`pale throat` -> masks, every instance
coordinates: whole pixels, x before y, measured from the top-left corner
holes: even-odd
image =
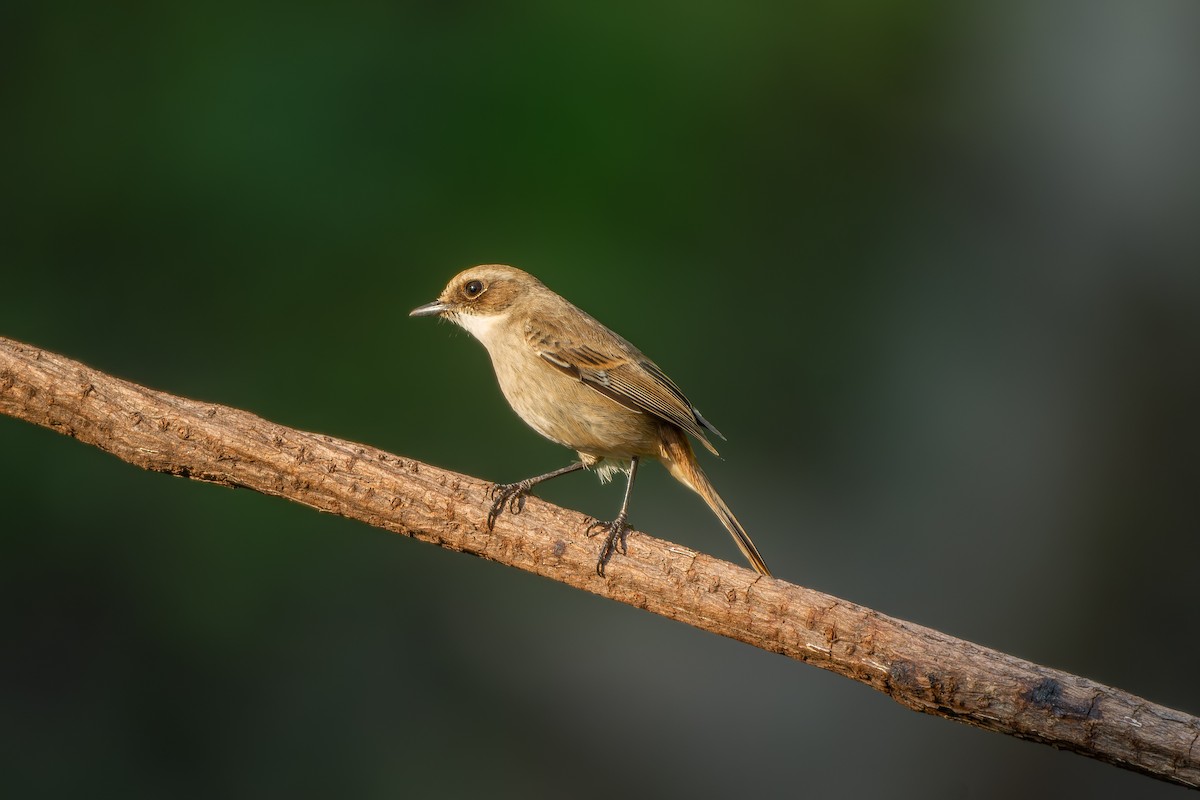
[[[489,350],[497,332],[497,326],[508,316],[504,314],[486,314],[482,315],[465,313],[459,313],[454,316],[453,321],[463,328],[487,347]]]

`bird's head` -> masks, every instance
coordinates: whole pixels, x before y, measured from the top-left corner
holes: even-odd
[[[468,268],[452,278],[436,300],[411,310],[410,317],[439,316],[459,325],[486,343],[487,333],[496,322],[506,317],[515,305],[530,299],[546,288],[535,277],[521,270],[507,265],[489,264]]]

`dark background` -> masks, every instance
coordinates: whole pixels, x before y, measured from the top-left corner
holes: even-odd
[[[138,382],[501,481],[564,465],[570,454],[529,432],[501,400],[483,350],[461,330],[405,316],[472,262],[519,264],[638,344],[670,373],[730,440],[704,464],[779,576],[1194,713],[1200,712],[1197,488],[1200,483],[1200,154],[1200,8],[1193,2],[869,2],[851,3],[370,3],[317,11],[287,3],[5,4],[0,12],[0,332]],[[1169,797],[1183,790],[1065,753],[916,714],[842,678],[532,577],[273,499],[143,472],[52,432],[0,418],[0,779],[11,797],[492,796]],[[633,499],[637,527],[736,561],[736,548],[699,500],[651,466]],[[578,475],[544,489],[545,498],[610,518],[621,490]]]

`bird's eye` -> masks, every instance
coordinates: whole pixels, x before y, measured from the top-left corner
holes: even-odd
[[[478,280],[471,280],[464,285],[463,292],[468,299],[473,299],[479,296],[483,291],[484,287],[482,282]]]

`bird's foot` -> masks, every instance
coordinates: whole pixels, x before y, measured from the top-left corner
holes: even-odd
[[[627,553],[626,539],[631,529],[627,521],[627,516],[623,511],[612,522],[592,521],[587,527],[586,531],[588,538],[604,532],[605,538],[596,566],[596,571],[599,576],[604,577],[606,565],[614,554],[619,550],[622,555]]]
[[[511,514],[517,515],[523,511],[529,491],[534,484],[527,480],[514,483],[494,485],[490,493],[493,503],[487,517],[487,530],[492,530],[497,517],[504,511],[506,506]]]

